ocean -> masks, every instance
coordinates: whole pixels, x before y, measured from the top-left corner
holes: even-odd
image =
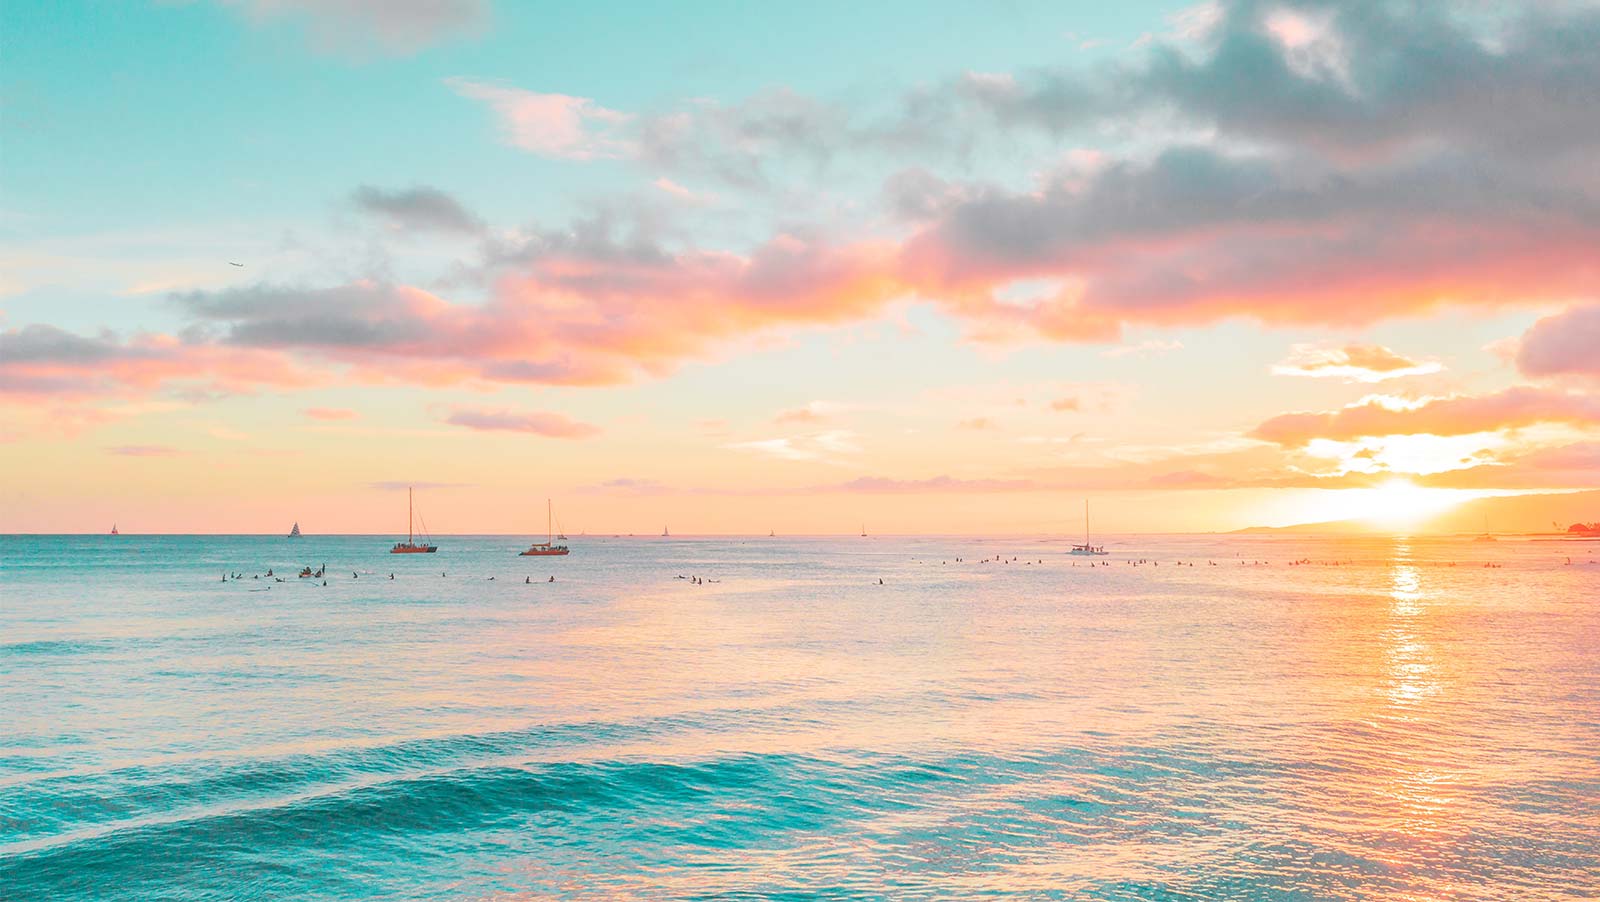
[[[1029,538],[574,538],[569,558],[520,558],[518,537],[440,537],[437,555],[387,555],[393,537],[125,536],[6,536],[0,571],[0,897],[9,900],[679,899],[1590,900],[1600,897],[1600,563],[1600,543],[1213,536],[1109,537],[1105,567],[1064,555],[1069,540]],[[294,576],[326,563],[326,582]]]

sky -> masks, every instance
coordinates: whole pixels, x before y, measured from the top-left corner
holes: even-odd
[[[198,0],[23,3],[0,11],[0,532],[284,532],[400,532],[408,484],[434,533],[540,533],[547,497],[568,533],[1081,533],[1088,499],[1096,533],[1205,531],[1360,517],[1398,526],[1474,496],[1600,488],[1600,41],[1597,3],[1084,3],[542,4],[465,0]]]

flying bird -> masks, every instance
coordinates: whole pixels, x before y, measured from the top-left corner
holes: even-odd
[[[231,261],[228,261],[230,265],[237,267],[243,268],[244,264]]]

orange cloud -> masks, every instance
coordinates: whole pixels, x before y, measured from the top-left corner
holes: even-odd
[[[1289,413],[1267,420],[1249,434],[1253,437],[1288,447],[1301,447],[1316,439],[1343,441],[1367,437],[1424,434],[1443,436],[1462,435],[1522,427],[1540,423],[1557,423],[1578,426],[1600,425],[1600,398],[1528,386],[1518,386],[1485,396],[1452,396],[1407,404],[1391,398],[1371,398],[1336,411]]]
[[[1286,360],[1272,367],[1273,374],[1319,378],[1341,378],[1351,381],[1372,383],[1407,376],[1429,374],[1441,371],[1444,367],[1435,361],[1418,361],[1401,355],[1381,345],[1349,344],[1338,348],[1321,348],[1310,345],[1297,345]]]

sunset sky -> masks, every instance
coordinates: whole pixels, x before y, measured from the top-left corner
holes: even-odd
[[[159,2],[7,2],[0,79],[0,532],[284,532],[402,531],[408,483],[435,533],[542,531],[547,496],[569,532],[779,533],[1077,532],[1089,497],[1098,531],[1190,531],[1368,516],[1399,521],[1481,493],[1600,487],[1600,5],[1588,4],[1118,3],[525,4],[482,0],[239,0]]]

